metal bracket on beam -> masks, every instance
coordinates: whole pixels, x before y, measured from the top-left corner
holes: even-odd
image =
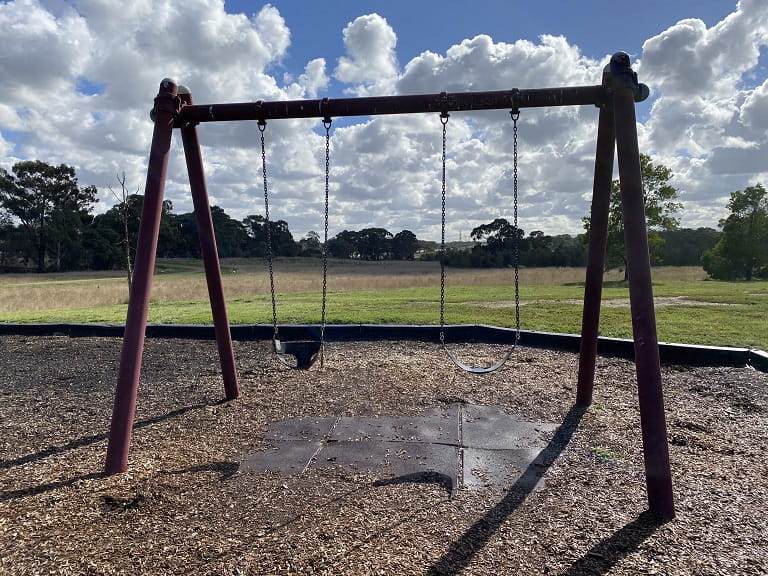
[[[639,83],[637,73],[632,70],[629,55],[624,52],[617,52],[612,57],[609,64],[606,66],[605,71],[613,82],[617,82],[631,89],[633,93],[635,102],[641,102],[649,98],[650,90],[647,85]]]

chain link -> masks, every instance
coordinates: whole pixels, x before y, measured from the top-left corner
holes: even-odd
[[[325,129],[325,184],[324,217],[324,233],[322,255],[322,265],[323,269],[322,282],[322,298],[321,315],[320,338],[320,365],[323,366],[324,362],[324,341],[326,322],[327,277],[328,265],[328,241],[329,219],[329,190],[330,168],[330,130],[332,122],[330,118],[323,119],[323,125]]]
[[[520,235],[518,227],[518,121],[520,113],[518,109],[514,109],[511,113],[513,124],[513,222],[515,234],[513,246],[514,262],[514,283],[515,305],[515,343],[519,342],[520,336],[519,281],[519,264],[520,254],[519,249]]]
[[[273,339],[278,340],[278,327],[276,307],[276,301],[274,280],[273,259],[271,224],[269,210],[269,201],[267,172],[265,142],[265,138],[264,134],[266,126],[266,122],[261,120],[258,123],[258,128],[260,132],[263,185],[264,193],[265,217],[265,223],[267,240],[266,246],[269,274],[271,299],[273,328]]]
[[[446,245],[445,239],[446,217],[446,150],[447,124],[449,117],[448,112],[443,112],[440,118],[442,126],[442,167],[441,190],[441,234],[440,257],[440,268],[441,272],[440,281],[440,319],[439,340],[442,346],[445,346],[445,335],[444,331],[445,323],[445,267]]]

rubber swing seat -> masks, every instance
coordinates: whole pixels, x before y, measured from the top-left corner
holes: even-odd
[[[308,369],[313,365],[322,346],[321,340],[300,340],[286,341],[275,339],[273,341],[275,353],[280,357],[289,356],[293,356],[296,361],[295,369]]]

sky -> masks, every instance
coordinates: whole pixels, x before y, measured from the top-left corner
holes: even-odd
[[[22,159],[75,166],[80,184],[99,188],[98,213],[114,206],[119,174],[125,173],[129,192],[143,192],[152,133],[149,111],[163,77],[188,86],[196,104],[560,87],[600,84],[602,70],[614,52],[628,52],[640,81],[650,86],[651,97],[637,107],[640,151],[673,171],[672,185],[679,189],[682,227],[718,227],[731,192],[768,180],[768,0],[651,0],[624,4],[610,0],[573,0],[442,2],[340,0],[259,2],[208,0],[0,0],[0,167],[9,170]],[[441,127],[438,115],[418,114],[334,120],[331,131],[329,235],[371,227],[411,231],[424,240],[440,240]],[[578,234],[590,209],[598,111],[593,107],[523,109],[519,121],[519,223],[525,233]],[[473,228],[501,217],[512,221],[512,130],[508,110],[452,114],[447,127],[446,240],[466,239]],[[325,148],[321,123],[315,120],[273,120],[265,130],[271,218],[286,220],[296,240],[323,227]],[[210,200],[238,220],[264,211],[259,134],[254,122],[206,123],[198,127]],[[179,134],[174,135],[165,194],[176,214],[193,210]]]

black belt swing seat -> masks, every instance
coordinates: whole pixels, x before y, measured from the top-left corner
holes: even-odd
[[[273,339],[273,349],[278,358],[287,366],[293,368],[302,370],[309,369],[316,361],[323,345],[322,340],[296,340],[284,341],[275,336]],[[295,365],[290,363],[285,356],[293,356],[295,360]]]
[[[308,369],[319,359],[322,367],[324,359],[324,347],[326,316],[327,276],[327,257],[329,206],[330,131],[332,120],[326,116],[322,121],[325,129],[325,187],[324,210],[324,238],[322,252],[322,288],[321,321],[319,329],[319,337],[315,339],[288,339],[280,336],[277,315],[276,296],[274,280],[274,259],[269,208],[269,192],[266,165],[265,132],[266,120],[262,119],[258,120],[258,128],[260,132],[263,186],[264,192],[265,218],[265,225],[267,233],[267,256],[269,273],[272,313],[273,334],[272,343],[274,352],[279,361],[286,366],[293,369],[304,370]],[[309,331],[308,327],[304,327],[305,331]],[[293,356],[293,361],[288,359]]]

